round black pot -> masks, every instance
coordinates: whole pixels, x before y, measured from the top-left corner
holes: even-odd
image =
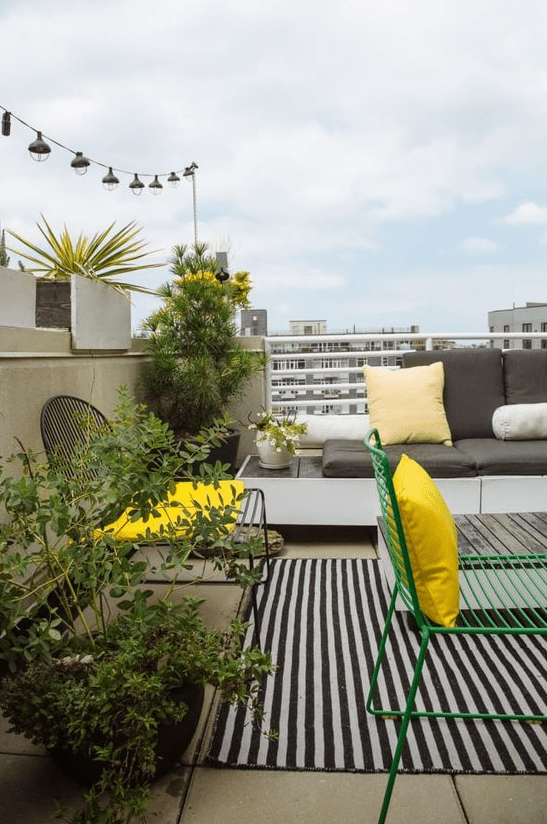
[[[230,465],[229,473],[235,475],[236,471],[237,456],[240,439],[240,433],[231,429],[225,437],[225,442],[217,447],[212,448],[209,456],[206,462],[213,465],[218,461],[224,464],[227,463]]]
[[[172,690],[171,697],[176,701],[184,702],[188,706],[188,710],[182,721],[159,725],[156,752],[156,768],[152,780],[156,780],[172,769],[188,747],[197,728],[202,710],[205,689],[200,685],[189,684]],[[85,754],[56,745],[48,750],[55,764],[67,775],[83,786],[89,788],[99,780],[104,766],[104,762],[93,760]]]
[[[207,459],[203,461],[195,462],[194,466],[197,470],[203,464],[214,465],[218,460],[223,464],[229,464],[228,472],[235,477],[237,464],[237,455],[241,435],[238,431],[230,430],[225,437],[223,442],[217,447],[211,448],[210,453]]]

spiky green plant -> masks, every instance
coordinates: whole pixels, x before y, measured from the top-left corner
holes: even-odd
[[[47,244],[46,248],[41,248],[13,231],[7,230],[9,234],[25,247],[22,251],[9,246],[10,250],[34,264],[25,270],[48,280],[69,280],[74,273],[108,284],[122,293],[133,291],[156,295],[156,291],[143,286],[112,280],[121,276],[141,270],[162,267],[164,263],[142,263],[142,259],[151,252],[143,251],[147,243],[138,238],[141,228],[133,221],[115,231],[115,221],[105,229],[89,238],[81,232],[75,240],[71,236],[66,226],[57,235],[42,214],[43,227],[38,221],[37,225]]]

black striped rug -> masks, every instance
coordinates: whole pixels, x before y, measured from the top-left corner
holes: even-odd
[[[366,713],[365,699],[389,598],[377,560],[290,560],[274,559],[270,583],[258,588],[262,648],[269,648],[279,670],[261,686],[265,710],[264,729],[278,730],[278,740],[269,739],[251,723],[245,709],[221,705],[208,754],[209,760],[234,766],[294,770],[315,770],[376,772],[389,770],[399,722],[379,719]],[[470,639],[452,637],[447,644],[431,643],[429,657],[434,666],[425,670],[418,706],[450,708],[455,697],[467,708],[489,709],[488,703],[503,710],[524,707],[540,713],[547,703],[547,650],[545,640],[512,638]],[[400,770],[406,772],[503,773],[547,773],[547,725],[492,721],[482,722],[436,719],[411,721]],[[381,697],[390,706],[401,706],[417,650],[416,636],[410,632],[404,614],[397,614],[388,649],[389,667],[380,680]]]

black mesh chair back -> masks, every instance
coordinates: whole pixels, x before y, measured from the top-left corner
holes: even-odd
[[[65,395],[57,395],[47,400],[42,409],[40,421],[41,433],[44,446],[50,462],[64,471],[69,478],[82,471],[73,467],[74,450],[77,444],[84,444],[92,434],[109,425],[105,415],[88,402],[75,396]]]

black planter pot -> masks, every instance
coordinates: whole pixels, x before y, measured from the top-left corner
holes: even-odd
[[[217,447],[212,448],[207,460],[195,463],[194,466],[199,469],[199,465],[206,464],[214,465],[218,460],[223,464],[229,464],[228,472],[235,476],[237,467],[237,455],[241,434],[234,430],[230,430],[226,436],[224,442]]]
[[[200,685],[189,684],[170,691],[174,700],[186,703],[189,709],[181,722],[159,725],[156,752],[156,767],[153,780],[156,780],[170,771],[175,765],[188,747],[197,728],[203,706],[204,688]],[[56,765],[67,775],[81,785],[88,788],[99,780],[104,766],[103,762],[93,760],[83,753],[57,746],[49,749],[49,754]]]
[[[237,456],[240,439],[240,433],[232,430],[227,435],[224,443],[217,447],[211,449],[207,463],[213,464],[219,461],[222,463],[228,463],[230,466],[229,472],[235,476],[236,470]]]

